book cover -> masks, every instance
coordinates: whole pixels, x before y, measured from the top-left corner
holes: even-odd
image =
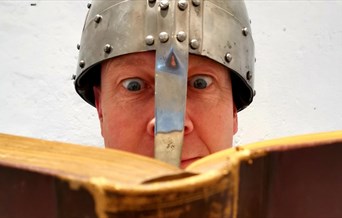
[[[164,218],[183,217],[332,217],[342,217],[342,131],[332,132],[290,137],[255,143],[243,146],[235,147],[213,154],[191,164],[184,170],[153,159],[121,151],[42,140],[4,134],[0,134],[0,217],[47,217],[51,218],[92,217],[106,218],[123,217],[160,217]]]

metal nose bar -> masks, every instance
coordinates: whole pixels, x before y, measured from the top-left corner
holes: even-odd
[[[157,24],[159,33],[159,41],[156,47],[155,78],[155,115],[156,119],[155,130],[155,158],[175,166],[179,166],[181,157],[184,134],[184,117],[186,106],[187,79],[189,48],[189,41],[187,36],[189,31],[189,7],[178,7],[177,1],[170,1],[167,8],[158,8]]]

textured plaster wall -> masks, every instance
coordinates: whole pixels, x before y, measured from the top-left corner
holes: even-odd
[[[321,1],[304,0],[300,1],[291,0],[285,1],[264,1],[248,0],[246,3],[252,23],[257,58],[255,84],[257,92],[255,100],[251,106],[239,114],[239,132],[235,138],[235,144],[240,144],[283,136],[342,129],[342,1],[325,0]],[[88,1],[51,1],[47,0],[25,1],[2,1],[0,3],[0,103],[0,132],[46,139],[99,146],[103,144],[95,109],[83,102],[74,91],[71,75],[75,72],[78,52],[75,47],[79,41],[85,15],[87,10],[86,5]]]

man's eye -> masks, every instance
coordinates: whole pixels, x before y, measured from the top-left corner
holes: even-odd
[[[145,84],[143,80],[136,78],[132,78],[134,79],[127,79],[123,81],[123,85],[125,89],[126,88],[129,91],[136,92],[134,91],[139,91],[144,88],[145,88]]]
[[[197,89],[204,89],[208,87],[212,82],[212,78],[209,76],[197,76],[189,80],[190,83],[190,87],[191,86]]]

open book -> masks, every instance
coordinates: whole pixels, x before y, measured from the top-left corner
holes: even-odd
[[[0,133],[0,217],[50,218],[117,217],[124,218],[161,217],[165,218],[182,217],[194,218],[207,217],[327,217],[342,217],[342,131],[293,137],[251,144],[228,149],[211,155],[195,162],[183,170],[153,159],[120,151],[62,143],[8,135]]]

